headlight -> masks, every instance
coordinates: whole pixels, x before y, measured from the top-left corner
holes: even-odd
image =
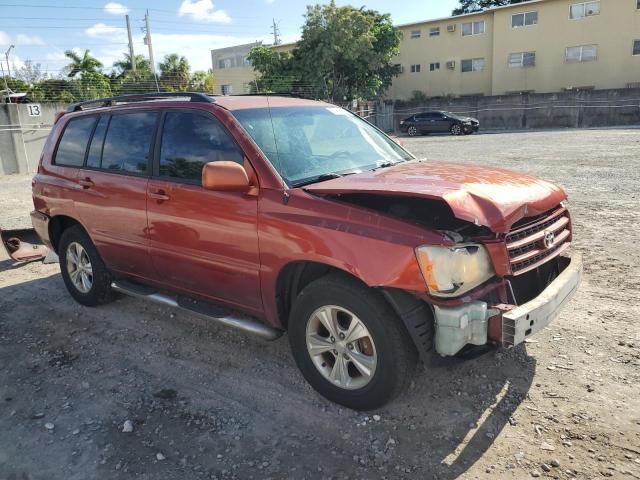
[[[417,260],[430,293],[435,296],[446,297],[459,296],[478,286],[495,275],[488,253],[482,245],[472,244],[465,244],[452,247],[434,246],[421,246],[416,249]]]

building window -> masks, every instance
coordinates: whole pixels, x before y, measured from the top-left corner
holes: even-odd
[[[593,61],[597,60],[597,45],[587,45],[585,46],[568,47],[566,50],[566,63],[579,63],[584,62]]]
[[[485,62],[484,58],[478,58],[476,59],[470,59],[462,60],[461,64],[461,68],[462,72],[474,72],[483,71],[485,66]]]
[[[528,12],[516,14],[512,15],[512,27],[515,28],[526,26],[536,25],[538,22],[538,11]]]
[[[440,27],[433,27],[435,28],[431,28],[429,32],[429,36],[432,37],[439,36],[440,34]],[[640,3],[640,0],[638,0],[639,1]]]
[[[481,21],[477,22],[462,23],[462,36],[476,35],[485,33],[485,21]]]
[[[430,64],[429,68],[431,72],[435,71],[440,70],[440,62],[433,62],[435,63],[430,63]]]
[[[536,52],[520,52],[518,53],[513,53],[509,55],[509,67],[516,68],[521,68],[534,67],[536,63]]]
[[[591,16],[600,15],[600,0],[594,1],[579,3],[572,4],[570,8],[570,19],[578,19]]]
[[[421,31],[419,30],[412,30],[410,36],[411,39],[416,39],[421,37]]]
[[[640,55],[640,40],[634,40],[633,49],[633,55],[636,56]],[[639,1],[640,3],[640,0]]]
[[[222,86],[221,84],[221,89],[222,95],[232,95],[232,90],[233,92],[232,85],[228,84],[223,84]]]
[[[420,73],[421,69],[421,65],[419,64],[414,64],[410,66],[410,71],[413,73]]]

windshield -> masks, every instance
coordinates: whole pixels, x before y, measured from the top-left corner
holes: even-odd
[[[369,170],[412,159],[411,155],[385,135],[357,116],[341,108],[328,106],[260,108],[237,110],[232,112],[288,184],[294,186],[307,184],[344,174]]]

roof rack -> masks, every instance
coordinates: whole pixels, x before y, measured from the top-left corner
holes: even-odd
[[[152,93],[123,95],[119,96],[96,99],[72,104],[66,111],[67,113],[85,110],[85,106],[97,104],[94,108],[112,106],[118,103],[126,103],[141,102],[159,100],[170,98],[187,98],[190,102],[207,103],[212,103],[216,102],[213,98],[203,93],[193,92],[154,92]]]

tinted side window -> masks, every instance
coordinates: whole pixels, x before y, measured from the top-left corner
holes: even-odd
[[[168,112],[165,117],[161,144],[159,174],[165,176],[196,181],[200,182],[203,166],[208,162],[224,160],[231,161],[243,164],[244,156],[241,150],[227,132],[217,120],[201,114],[189,112]]]
[[[93,135],[89,149],[86,165],[87,167],[100,168],[101,164],[102,151],[104,142],[105,135],[110,116],[108,115],[102,115],[99,120]]]
[[[71,119],[65,129],[57,149],[54,163],[58,165],[80,167],[83,165],[87,145],[97,117],[93,116]]]
[[[137,112],[139,113],[121,114],[113,115],[109,124],[104,143],[101,166],[103,169],[136,173],[143,173],[147,172],[151,144],[157,121],[158,112]]]

